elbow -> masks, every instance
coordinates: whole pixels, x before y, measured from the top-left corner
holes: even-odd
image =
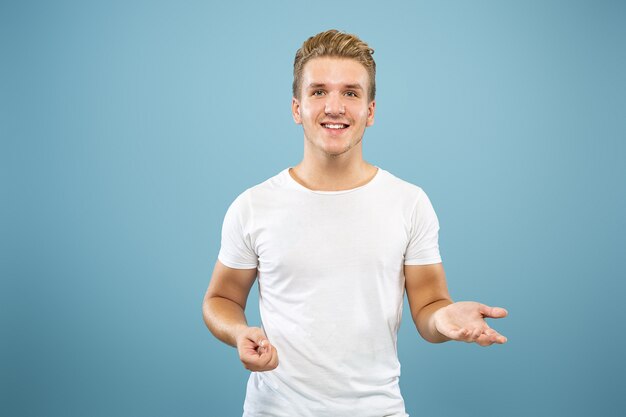
[[[211,323],[211,305],[210,307],[211,301],[211,297],[209,293],[207,292],[203,298],[202,305],[202,317],[207,327],[210,331],[211,327],[210,325]]]

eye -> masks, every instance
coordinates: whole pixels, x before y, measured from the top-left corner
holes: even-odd
[[[322,96],[324,93],[324,91],[322,90],[314,90],[312,94],[314,96]]]
[[[349,97],[357,97],[357,96],[356,92],[352,91],[347,91],[345,94]]]

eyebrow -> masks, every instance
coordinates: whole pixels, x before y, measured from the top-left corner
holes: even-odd
[[[358,83],[354,84],[346,84],[344,88],[351,89],[363,90],[363,87]],[[319,88],[326,87],[326,84],[322,83],[312,83],[310,84],[309,84],[308,88]]]

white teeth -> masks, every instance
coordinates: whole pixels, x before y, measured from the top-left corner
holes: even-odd
[[[343,124],[324,124],[323,126],[327,128],[336,129],[341,129],[345,127]]]

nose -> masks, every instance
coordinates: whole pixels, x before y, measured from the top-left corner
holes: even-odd
[[[345,114],[345,107],[339,95],[335,94],[329,94],[326,101],[325,106],[325,115],[341,115]]]

